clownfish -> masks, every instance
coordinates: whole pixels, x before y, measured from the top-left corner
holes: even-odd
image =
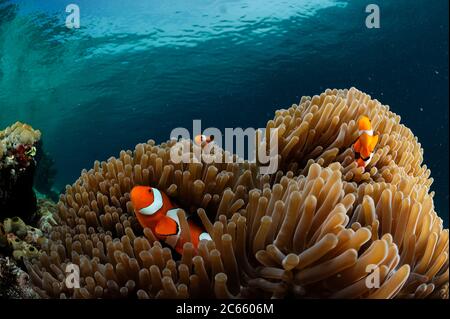
[[[212,135],[208,136],[204,135],[197,135],[196,137],[195,135],[194,141],[196,144],[201,146],[204,141],[207,144],[212,143],[210,142],[214,141],[214,136]]]
[[[143,186],[135,186],[130,193],[131,201],[133,205],[136,217],[142,227],[151,229],[152,231],[159,240],[163,241],[173,248],[182,255],[183,250],[183,246],[186,240],[181,237],[181,229],[180,222],[177,215],[178,208],[173,204],[167,195],[155,188]],[[190,231],[191,242],[196,249],[201,240],[212,240],[210,235],[200,227],[188,219]]]
[[[35,156],[37,151],[36,149],[37,148],[33,146],[24,153],[29,157],[33,157]]]
[[[353,150],[355,154],[355,158],[359,167],[366,167],[372,159],[374,152],[375,147],[378,141],[378,135],[374,135],[370,120],[367,116],[363,116],[359,119],[358,124],[359,136],[355,142],[352,146],[352,150]]]

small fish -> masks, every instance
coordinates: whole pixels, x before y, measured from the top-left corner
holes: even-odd
[[[137,219],[142,227],[151,229],[152,231],[159,240],[163,241],[173,248],[182,255],[183,250],[183,246],[186,240],[181,237],[181,229],[180,222],[177,215],[178,208],[173,204],[167,195],[155,188],[143,186],[135,186],[131,191],[130,195]],[[188,219],[191,241],[196,249],[201,240],[212,240],[209,234],[196,224]]]
[[[30,157],[34,157],[36,154],[36,147],[32,146],[31,146],[25,153],[26,156]]]
[[[201,146],[205,141],[206,145],[214,141],[214,136],[212,135],[208,136],[204,135],[197,135],[196,137],[195,135],[194,141],[196,144]]]
[[[363,116],[358,120],[359,137],[352,146],[352,150],[353,150],[355,154],[355,158],[359,167],[366,167],[370,162],[373,156],[375,147],[378,141],[378,135],[374,135],[370,120],[367,116]]]

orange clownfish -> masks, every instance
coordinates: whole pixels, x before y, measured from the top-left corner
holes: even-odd
[[[374,152],[375,147],[378,141],[378,135],[374,135],[374,133],[369,118],[363,115],[358,122],[359,136],[355,143],[351,146],[355,154],[355,158],[359,167],[366,167],[372,159]]]
[[[197,135],[196,137],[195,135],[194,142],[198,145],[202,145],[203,141],[204,142],[207,144],[212,143],[210,142],[214,141],[214,136],[212,135],[208,136],[204,135]]]
[[[131,191],[130,196],[135,212],[136,218],[142,227],[151,229],[152,231],[159,240],[163,241],[173,248],[181,254],[183,250],[183,246],[186,241],[181,236],[181,228],[177,213],[178,209],[170,200],[167,195],[155,188],[144,186],[135,186]],[[197,248],[200,240],[212,240],[209,234],[200,227],[188,219],[192,244]]]

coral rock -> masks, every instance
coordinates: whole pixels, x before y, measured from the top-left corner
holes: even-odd
[[[33,190],[34,173],[36,164],[34,157],[37,143],[41,137],[40,131],[36,130],[25,124],[18,122],[13,125],[0,132],[0,218],[15,216],[21,216],[27,223],[36,209],[36,197]]]

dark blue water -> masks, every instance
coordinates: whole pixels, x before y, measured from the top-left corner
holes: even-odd
[[[404,124],[411,128],[423,146],[425,162],[433,172],[436,210],[448,221],[449,172],[448,125],[448,0],[420,1],[401,0],[376,2],[381,8],[381,29],[367,29],[365,25],[367,1],[298,0],[286,1],[251,0],[195,1],[161,1],[77,0],[81,13],[81,30],[69,30],[64,26],[66,1],[0,0],[0,128],[18,120],[25,121],[42,130],[46,147],[57,161],[57,187],[74,182],[82,168],[91,167],[94,159],[105,159],[150,138],[160,142],[167,140],[173,127],[192,127],[192,119],[201,119],[203,127],[259,127],[272,117],[275,110],[298,102],[301,96],[318,94],[327,88],[346,88],[354,86],[372,95],[400,115]]]

